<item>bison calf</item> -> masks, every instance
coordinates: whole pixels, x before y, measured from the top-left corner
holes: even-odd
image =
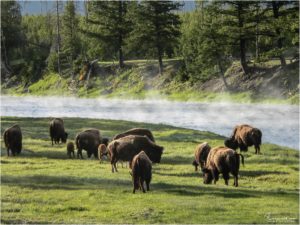
[[[133,158],[131,166],[132,170],[131,174],[133,183],[133,192],[134,194],[136,189],[137,190],[141,188],[144,193],[145,193],[144,182],[146,182],[146,187],[148,192],[150,190],[149,186],[151,181],[152,175],[152,165],[151,161],[148,157],[144,151],[142,151]]]
[[[208,144],[209,143],[205,142],[203,143],[198,145],[195,150],[195,159],[192,164],[193,165],[195,166],[195,171],[199,170],[198,169],[199,164],[202,170],[203,169],[205,165],[207,157],[211,148]]]
[[[244,157],[240,154],[236,153],[234,150],[224,147],[217,147],[212,149],[211,149],[208,155],[205,167],[203,169],[203,176],[204,182],[205,184],[209,184],[214,180],[215,185],[219,178],[219,174],[222,173],[226,185],[228,185],[229,175],[230,172],[234,177],[234,186],[237,187],[238,185],[238,176],[240,164],[240,157],[242,158],[242,162],[244,166]]]
[[[251,127],[252,126],[246,125],[239,125],[234,128],[234,129],[233,133],[230,138],[225,140],[224,143],[226,147],[236,150],[238,148],[240,148],[240,151],[248,151],[248,147],[254,145],[255,149],[255,154],[259,154],[260,152],[260,147],[261,143],[262,133],[259,129]]]
[[[8,128],[4,131],[3,137],[5,145],[7,149],[7,154],[9,157],[9,151],[11,151],[12,155],[15,156],[16,154],[20,154],[20,153],[22,149],[22,134],[21,129],[19,125],[13,125],[12,127]]]
[[[101,160],[103,156],[107,155],[108,151],[107,153],[107,148],[105,144],[100,144],[98,147],[98,155],[99,163],[101,163]]]
[[[68,142],[67,147],[67,154],[69,158],[75,158],[75,157],[74,148],[75,150],[74,143],[72,142]]]
[[[50,123],[50,135],[52,143],[53,146],[53,140],[55,144],[57,144],[61,141],[62,143],[66,143],[67,137],[68,137],[68,133],[66,133],[64,128],[64,124],[63,120],[59,118],[54,118]]]

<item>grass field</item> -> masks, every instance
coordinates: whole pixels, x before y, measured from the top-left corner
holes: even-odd
[[[70,139],[74,139],[76,133],[86,128],[94,127],[100,129],[104,136],[111,137],[115,134],[133,127],[145,127],[152,130],[158,144],[165,147],[161,163],[153,165],[153,178],[150,187],[151,191],[145,194],[139,191],[132,195],[132,184],[128,168],[123,168],[119,164],[119,173],[112,173],[110,165],[107,161],[101,164],[95,159],[88,160],[84,154],[85,160],[68,159],[64,144],[57,145],[52,147],[48,132],[48,126],[50,119],[2,117],[1,125],[1,135],[8,126],[17,123],[21,126],[23,133],[23,150],[18,157],[7,157],[2,140],[1,143],[1,223],[63,223],[67,224],[98,223],[133,223],[146,224],[150,223],[209,224],[216,223],[227,224],[278,223],[282,224],[299,223],[299,151],[271,144],[263,144],[261,149],[262,155],[255,155],[252,147],[245,155],[245,167],[241,166],[239,184],[238,188],[233,187],[233,179],[229,180],[230,185],[226,186],[221,178],[216,185],[204,185],[200,173],[195,172],[191,163],[193,159],[194,149],[197,144],[207,140],[211,146],[222,145],[224,137],[212,133],[195,131],[168,126],[119,121],[65,118],[66,131],[70,134]]]

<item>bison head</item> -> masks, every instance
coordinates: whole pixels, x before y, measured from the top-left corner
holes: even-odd
[[[107,148],[109,141],[109,139],[107,138],[102,138],[102,142],[101,143],[105,145]]]
[[[202,169],[203,175],[203,180],[204,184],[211,184],[213,179],[213,178],[212,174],[210,170],[206,168],[204,168]]]
[[[230,139],[226,139],[224,142],[224,145],[229,148],[236,150],[238,148],[238,144],[237,141],[232,138],[228,138]]]
[[[164,148],[160,146],[157,146],[156,148],[146,152],[151,161],[155,163],[160,163],[161,159],[161,154],[162,156],[163,150]]]
[[[68,133],[65,132],[62,138],[62,142],[65,143],[66,143],[68,137]]]

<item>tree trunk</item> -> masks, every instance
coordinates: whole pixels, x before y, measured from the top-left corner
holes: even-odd
[[[281,3],[274,1],[272,1],[273,15],[276,20],[279,18],[279,10],[280,6],[279,4]],[[283,39],[281,36],[281,33],[280,28],[277,27],[275,30],[277,37],[278,35],[277,46],[279,50],[282,50],[283,44],[282,45]],[[286,65],[286,61],[284,56],[282,55],[284,54],[280,54],[279,57],[281,64],[282,67],[285,67]]]
[[[61,75],[60,64],[60,32],[59,17],[59,2],[58,0],[56,1],[56,5],[57,21],[57,59],[58,71],[59,75]]]
[[[221,64],[220,59],[218,59],[218,64],[220,72],[220,74],[226,89],[230,91],[231,89],[228,84],[225,77],[223,68]]]
[[[163,73],[163,68],[162,53],[161,49],[158,45],[157,49],[158,51],[158,55],[159,69],[159,74],[162,75]]]
[[[239,38],[240,46],[240,60],[242,68],[245,74],[248,74],[249,69],[246,61],[246,41],[244,37],[243,36],[242,31],[244,24],[244,22],[242,16],[242,12],[243,8],[242,4],[244,3],[240,2],[238,4],[238,17],[240,32]]]
[[[124,67],[124,62],[123,53],[122,49],[123,41],[122,31],[120,29],[119,34],[118,46],[119,48],[119,67],[122,68]],[[123,2],[121,1],[119,1],[119,13],[118,11],[119,15],[118,15],[119,17],[119,24],[122,24],[123,16]]]

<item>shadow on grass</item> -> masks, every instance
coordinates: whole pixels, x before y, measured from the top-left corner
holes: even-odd
[[[290,174],[288,172],[276,171],[267,171],[265,170],[253,171],[242,170],[239,172],[241,176],[253,177],[257,177],[265,175],[286,175]]]
[[[131,179],[125,180],[115,180],[103,178],[84,178],[69,176],[58,176],[38,175],[18,177],[4,175],[1,177],[2,185],[16,186],[20,186],[26,188],[48,190],[55,189],[70,190],[91,189],[93,190],[102,188],[109,189],[122,186],[123,187],[131,187]]]
[[[198,178],[199,176],[199,172],[195,172],[181,173],[176,174],[172,173],[162,173],[155,170],[154,169],[153,173],[158,175],[172,177],[194,177]]]
[[[161,163],[162,164],[168,164],[172,165],[179,164],[185,165],[189,164],[192,165],[192,161],[193,161],[192,157],[177,156],[169,157],[165,156],[167,157],[162,156]]]

